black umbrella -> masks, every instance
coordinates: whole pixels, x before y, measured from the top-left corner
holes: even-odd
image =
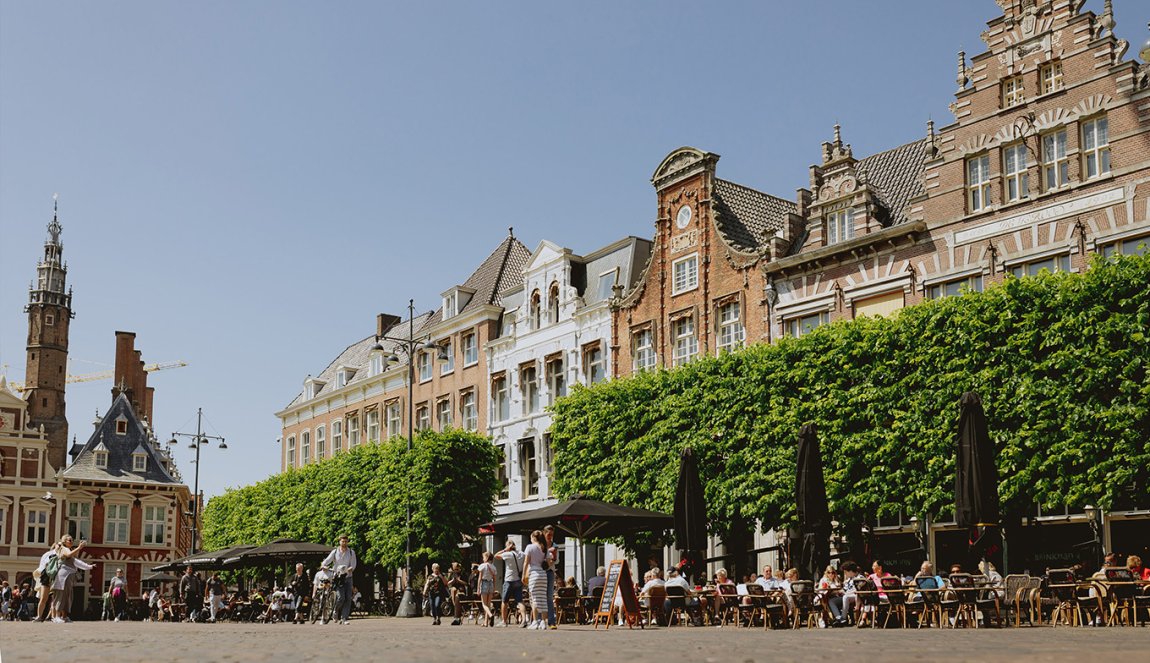
[[[181,579],[180,578],[166,573],[154,572],[142,577],[142,583],[154,583],[177,582]]]
[[[966,392],[961,396],[960,405],[955,492],[955,519],[958,526],[969,531],[969,550],[972,566],[979,561],[998,554],[1001,550],[1000,519],[995,447],[988,434],[987,422],[980,398],[973,392]]]
[[[660,532],[674,527],[674,518],[667,514],[641,509],[606,503],[576,494],[570,499],[554,505],[501,517],[480,528],[480,534],[508,534],[529,532],[549,525],[580,540],[590,537],[608,538],[640,531]]]
[[[682,569],[688,578],[701,570],[703,554],[707,546],[707,516],[704,490],[700,479],[697,459],[691,447],[685,447],[681,454],[680,469],[674,504],[674,524],[676,548],[683,552],[683,557],[687,562],[686,568]]]
[[[820,449],[815,424],[807,423],[800,428],[797,461],[796,490],[796,502],[800,533],[802,538],[799,569],[805,578],[818,578],[829,561],[829,535],[831,526]]]
[[[322,559],[333,550],[334,546],[289,539],[279,539],[270,543],[238,552],[224,559],[222,564],[228,568],[258,566],[284,562],[292,562],[304,560]]]

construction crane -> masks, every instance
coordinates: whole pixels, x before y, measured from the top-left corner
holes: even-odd
[[[114,370],[75,375],[71,374],[66,376],[66,383],[77,383],[114,379]],[[173,361],[171,362],[159,362],[145,365],[142,369],[146,372],[152,372],[183,367],[188,363],[184,361]],[[9,386],[14,390],[18,392],[24,391],[24,383],[8,382]]]

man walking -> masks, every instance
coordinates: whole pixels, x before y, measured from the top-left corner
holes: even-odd
[[[202,580],[195,573],[193,567],[189,565],[186,569],[185,575],[181,577],[179,588],[180,594],[184,601],[186,610],[186,621],[192,622],[196,621],[202,608],[202,599],[204,592]]]
[[[353,584],[353,576],[357,563],[355,552],[349,547],[349,538],[346,534],[339,537],[339,544],[325,559],[321,567],[327,569],[334,569],[336,575],[344,574],[342,581],[334,588],[338,591],[337,600],[337,606],[340,610],[340,624],[350,624],[350,615]]]
[[[213,572],[207,583],[206,594],[205,598],[209,601],[210,616],[209,621],[214,623],[216,621],[217,611],[223,607],[223,603],[225,588],[223,581],[218,577],[218,572]]]

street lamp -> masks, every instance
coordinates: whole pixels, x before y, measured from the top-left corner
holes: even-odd
[[[173,445],[177,443],[177,437],[185,437],[190,438],[189,448],[195,450],[195,466],[194,483],[192,541],[189,555],[198,552],[197,548],[198,526],[198,516],[200,508],[200,494],[198,485],[200,465],[200,454],[201,446],[208,444],[210,440],[219,440],[218,448],[225,451],[228,447],[223,436],[207,435],[202,426],[202,408],[197,408],[197,425],[195,433],[174,432],[169,443]]]
[[[767,311],[767,342],[771,344],[772,340],[774,308],[780,296],[772,278],[764,287],[764,296],[768,306]]]
[[[414,394],[415,358],[418,352],[424,351],[435,352],[439,363],[445,363],[450,360],[446,347],[430,342],[429,338],[416,339],[414,332],[414,299],[409,299],[409,338],[390,337],[383,333],[377,340],[371,351],[383,353],[383,370],[390,364],[399,362],[400,358],[382,345],[385,340],[397,345],[406,354],[407,366],[408,405],[407,430],[407,451],[410,455],[413,444],[414,418]],[[410,584],[411,570],[411,518],[410,483],[405,494],[406,512],[404,591],[396,613],[396,617],[422,617],[422,610],[415,600]]]
[[[1092,505],[1088,504],[1084,508],[1084,512],[1091,528],[1092,536],[1092,551],[1095,557],[1096,562],[1102,557],[1101,550],[1101,535],[1100,521],[1102,513],[1100,509]]]

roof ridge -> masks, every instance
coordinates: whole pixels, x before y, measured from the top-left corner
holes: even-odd
[[[918,139],[890,148],[869,155],[859,160],[859,163],[874,159],[898,150],[907,148],[926,141],[926,138],[918,138]]]
[[[797,207],[796,204],[788,199],[773,195],[743,184],[716,177],[715,180],[719,182],[743,189],[747,191],[771,198]]]

